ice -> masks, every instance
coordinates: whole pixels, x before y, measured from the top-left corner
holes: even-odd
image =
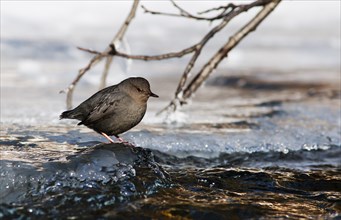
[[[163,119],[164,123],[165,123],[171,126],[171,125],[178,126],[184,125],[186,123],[188,116],[187,114],[179,110],[175,111],[170,110],[170,111],[167,112]]]
[[[340,125],[336,122],[340,120],[340,111],[337,107],[333,109],[322,106],[316,104],[307,106],[302,104],[295,103],[282,105],[278,114],[274,117],[263,117],[251,119],[259,128],[243,131],[241,130],[225,129],[225,131],[206,128],[203,130],[196,130],[195,125],[185,127],[181,122],[179,126],[169,125],[165,126],[169,128],[163,131],[147,132],[149,131],[133,132],[125,135],[125,139],[131,140],[143,147],[149,148],[157,150],[180,157],[194,156],[208,158],[213,158],[218,156],[222,153],[227,153],[244,152],[248,153],[261,152],[284,152],[295,151],[305,149],[325,149],[333,145],[340,146],[341,141],[340,132]]]

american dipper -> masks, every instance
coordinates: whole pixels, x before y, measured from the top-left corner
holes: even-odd
[[[147,101],[150,96],[155,97],[159,96],[151,92],[149,82],[145,79],[141,77],[132,77],[127,79],[126,79],[116,85],[110,86],[99,91],[83,102],[77,107],[72,110],[65,111],[60,115],[60,119],[66,118],[71,119],[76,119],[82,121],[77,124],[80,125],[84,125],[102,135],[114,144],[114,142],[109,136],[113,135],[121,142],[125,142],[118,135],[129,130],[135,126],[141,121],[145,114],[147,106]]]

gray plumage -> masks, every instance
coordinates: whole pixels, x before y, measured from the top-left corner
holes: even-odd
[[[118,135],[134,127],[141,121],[145,114],[147,106],[147,101],[150,96],[154,97],[158,97],[157,95],[151,92],[149,82],[145,79],[141,77],[133,77],[125,80],[118,84],[106,88],[99,91],[86,100],[73,110],[65,111],[60,116],[60,120],[65,118],[81,120],[77,125],[84,125],[103,135],[111,141],[113,141],[104,135],[105,134],[110,136],[114,134],[118,139]]]

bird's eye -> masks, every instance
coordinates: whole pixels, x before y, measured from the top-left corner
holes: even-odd
[[[139,88],[136,88],[138,92],[142,92],[143,91]]]

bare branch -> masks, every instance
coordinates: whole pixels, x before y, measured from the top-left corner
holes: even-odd
[[[184,86],[189,76],[189,74],[192,68],[203,47],[214,35],[225,27],[233,18],[241,13],[248,11],[251,8],[263,4],[267,1],[262,0],[258,0],[248,5],[240,5],[238,9],[238,10],[233,11],[227,16],[224,19],[220,24],[215,27],[207,34],[204,37],[197,45],[198,45],[196,52],[186,67],[184,72],[179,82],[177,89],[175,93],[175,98],[182,99],[182,98],[178,95],[182,93],[183,89]]]
[[[272,0],[259,0],[248,4],[246,4],[237,6],[228,4],[230,5],[224,6],[227,8],[231,8],[236,9],[231,11],[224,17],[223,21],[212,29],[205,35],[201,41],[194,45],[181,51],[158,55],[151,56],[139,55],[131,55],[117,51],[115,45],[111,44],[110,46],[112,50],[107,53],[102,53],[103,56],[107,56],[109,55],[114,56],[118,56],[130,59],[135,59],[148,61],[153,60],[159,60],[172,58],[177,57],[181,57],[189,53],[195,52],[187,65],[180,80],[177,88],[175,92],[175,99],[182,99],[181,96],[184,87],[191,71],[193,67],[203,48],[210,39],[214,37],[215,34],[221,30],[235,17],[242,13],[247,11],[252,8],[258,6],[262,6],[266,4]],[[181,8],[172,0],[173,5],[179,10],[181,15],[187,16],[190,15],[188,12]],[[99,54],[99,52],[87,49],[82,48],[82,50],[95,54]],[[180,103],[184,102],[183,99]]]
[[[180,103],[180,105],[185,104],[187,99],[189,99],[197,90],[212,72],[223,59],[227,56],[229,51],[230,51],[236,46],[237,46],[240,41],[251,32],[255,30],[258,26],[277,6],[281,0],[274,0],[269,3],[265,5],[261,11],[248,23],[240,30],[232,36],[224,46],[207,62],[199,72],[192,80],[186,88],[183,93],[182,97],[175,96],[175,98],[170,102],[168,106],[167,106],[158,113],[160,113],[171,108],[175,109],[177,108],[176,103]]]
[[[62,92],[66,92],[67,96],[66,101],[67,109],[71,109],[72,107],[72,98],[75,87],[78,82],[87,71],[91,69],[91,68],[105,57],[107,57],[107,63],[109,62],[111,63],[110,57],[105,55],[106,54],[112,49],[109,45],[103,53],[98,53],[94,51],[86,49],[80,48],[78,48],[88,52],[96,54],[90,61],[87,66],[79,70],[79,72],[75,79],[72,82],[65,90],[61,91]],[[118,32],[112,41],[114,43],[117,41],[123,40],[122,39],[129,25],[131,20],[134,18],[139,1],[140,0],[134,0],[131,10],[128,16]],[[103,74],[102,81],[101,85],[105,84],[105,80],[107,75],[108,69],[106,69]],[[109,68],[110,64],[106,64],[106,68]]]
[[[124,35],[126,32],[130,23],[135,16],[136,12],[139,2],[139,0],[134,0],[134,2],[130,11],[130,12],[127,17],[125,21],[118,32],[117,33],[113,40],[112,39],[111,44],[113,44],[117,41],[121,41],[123,39]]]
[[[266,4],[272,1],[273,0],[258,0],[254,2],[249,4],[235,5],[231,3],[226,6],[222,7],[226,9],[225,10],[217,15],[212,17],[206,17],[198,16],[194,15],[183,9],[179,6],[172,0],[171,1],[173,5],[173,6],[177,8],[180,12],[181,13],[172,13],[153,11],[148,9],[144,6],[141,6],[144,10],[145,13],[149,13],[155,15],[161,15],[179,17],[183,17],[198,20],[212,21],[217,20],[224,18],[230,14],[233,11],[238,8],[239,8],[244,11],[246,7],[247,8],[251,8],[257,6],[261,6]],[[211,9],[210,10],[198,13],[201,14],[205,13],[209,11],[213,11],[214,9]],[[230,7],[230,11],[226,12]],[[219,8],[214,8],[217,9]]]
[[[149,61],[152,60],[160,60],[172,58],[179,58],[196,50],[197,44],[194,45],[188,48],[182,50],[178,52],[174,52],[158,55],[149,56],[141,55],[130,55],[120,52],[115,49],[114,45],[111,45],[112,51],[108,54],[112,55],[115,55],[126,58],[133,59]]]
[[[72,107],[72,100],[73,92],[75,88],[76,85],[81,78],[90,68],[101,60],[104,56],[100,54],[98,54],[91,59],[87,66],[79,70],[79,72],[77,76],[68,87],[68,88],[62,91],[59,92],[63,93],[61,92],[66,92],[67,96],[66,100],[67,108],[67,109],[71,109]]]
[[[247,24],[240,30],[230,38],[226,44],[210,59],[199,72],[196,76],[189,84],[184,91],[183,99],[187,99],[191,97],[191,96],[198,88],[202,83],[225,57],[227,57],[229,51],[231,51],[234,47],[238,45],[240,41],[250,33],[255,30],[260,23],[270,14],[280,1],[281,0],[275,0],[266,6]]]
[[[213,28],[197,43],[189,47],[177,52],[173,52],[157,55],[147,56],[149,55],[132,55],[127,53],[121,52],[117,50],[118,43],[121,42],[130,22],[135,15],[139,0],[135,0],[134,4],[125,22],[110,44],[102,53],[94,50],[79,47],[78,49],[95,55],[86,67],[80,70],[78,75],[75,80],[71,83],[67,90],[67,102],[68,108],[71,108],[71,103],[72,93],[76,84],[85,73],[95,64],[105,57],[106,59],[106,65],[101,80],[101,87],[104,87],[109,68],[114,56],[118,56],[129,59],[133,59],[149,61],[154,60],[160,60],[178,57],[178,58],[191,53],[193,54],[181,77],[173,99],[166,108],[161,111],[172,108],[174,111],[179,106],[184,104],[200,86],[227,55],[246,35],[254,30],[261,22],[278,4],[282,0],[257,0],[248,4],[236,5],[230,3],[225,6],[209,9],[198,14],[203,14],[215,11],[221,11],[218,15],[211,17],[202,17],[194,15],[182,8],[172,0],[171,1],[173,5],[179,12],[179,14],[158,12],[149,10],[142,6],[146,13],[174,16],[183,17],[200,20],[214,21],[212,20],[222,19],[220,23]],[[248,23],[240,30],[232,36],[202,68],[191,81],[187,86],[185,86],[192,69],[201,53],[204,46],[210,40],[230,22],[233,18],[250,9],[259,6],[263,6],[262,10]]]
[[[130,11],[125,21],[116,35],[111,42],[111,44],[116,44],[119,42],[121,42],[127,30],[130,23],[135,16],[136,12],[139,2],[139,0],[134,0],[134,2]],[[105,67],[103,71],[100,83],[99,89],[100,89],[104,88],[106,84],[106,80],[108,75],[111,64],[113,60],[113,57],[107,57],[106,60]]]

